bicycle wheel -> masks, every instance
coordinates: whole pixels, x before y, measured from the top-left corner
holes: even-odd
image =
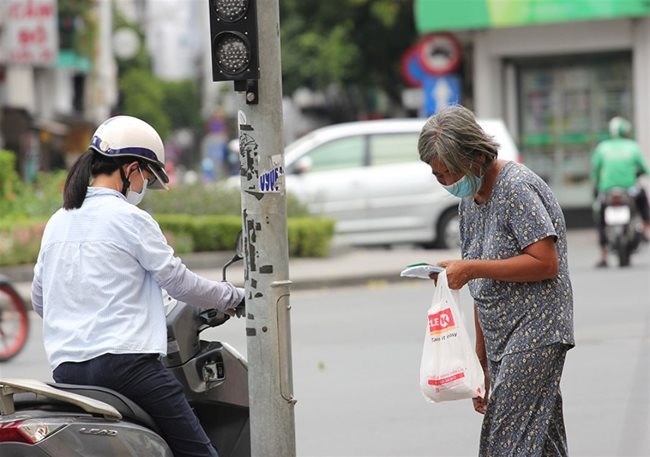
[[[22,349],[26,342],[29,330],[29,318],[25,304],[22,298],[13,287],[7,284],[0,284],[0,362],[6,361],[17,355]]]

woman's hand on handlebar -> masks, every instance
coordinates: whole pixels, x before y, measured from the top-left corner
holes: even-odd
[[[245,299],[242,299],[238,305],[225,311],[225,313],[232,317],[236,317],[235,316],[239,318],[245,315]]]

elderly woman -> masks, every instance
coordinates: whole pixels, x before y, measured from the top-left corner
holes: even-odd
[[[476,350],[485,372],[487,394],[473,399],[474,410],[485,415],[480,438],[480,456],[564,456],[568,454],[562,407],[560,383],[566,352],[574,346],[573,325],[573,301],[567,261],[566,227],[562,211],[551,190],[543,180],[523,165],[498,159],[498,146],[479,126],[470,110],[458,105],[445,108],[427,120],[421,132],[418,147],[421,160],[429,164],[436,179],[450,193],[461,198],[459,207],[462,260],[448,260],[437,264],[446,268],[450,288],[459,289],[467,283],[475,304]]]

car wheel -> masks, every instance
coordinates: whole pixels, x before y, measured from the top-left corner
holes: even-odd
[[[441,249],[452,249],[460,247],[460,235],[459,218],[457,208],[455,207],[449,209],[443,213],[439,220],[438,219],[435,247]]]

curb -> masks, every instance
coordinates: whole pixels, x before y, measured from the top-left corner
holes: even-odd
[[[215,252],[194,253],[186,256],[180,256],[184,263],[189,269],[194,271],[210,269],[219,269],[232,257],[232,253],[228,252],[215,251]],[[33,279],[33,274],[34,264],[22,264],[24,265],[6,266],[0,266],[0,274],[5,276],[15,283],[24,282],[31,282]]]
[[[315,277],[302,277],[298,275],[289,278],[291,281],[290,290],[295,291],[327,289],[343,287],[350,287],[362,285],[378,285],[405,281],[395,271],[385,271],[379,272],[375,271],[352,275],[326,275]],[[206,272],[221,272],[221,266],[231,259],[232,253],[212,252],[195,254],[183,258],[184,263],[193,271],[204,276]],[[5,275],[20,294],[29,309],[31,309],[31,284],[33,277],[33,265],[21,265],[9,267],[0,267],[0,274]],[[243,284],[234,283],[243,287]],[[213,273],[212,279],[216,280]],[[219,268],[214,267],[219,264]]]

